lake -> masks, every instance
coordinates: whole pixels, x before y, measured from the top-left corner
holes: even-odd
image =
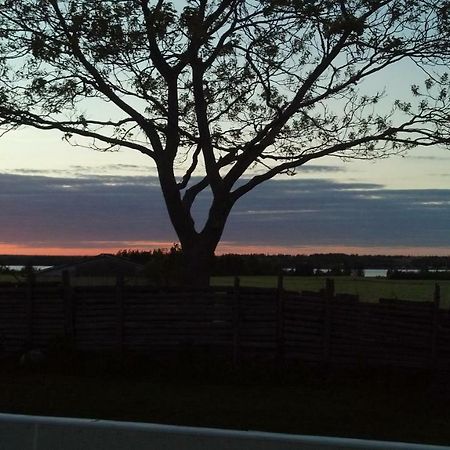
[[[372,278],[377,277],[381,277],[385,278],[387,274],[388,269],[365,269],[363,270],[364,274],[364,277]]]
[[[24,269],[25,267],[25,265],[6,265],[2,267],[4,267],[10,270],[15,271],[20,271]],[[38,271],[43,270],[54,266],[35,265],[34,264],[33,269]]]

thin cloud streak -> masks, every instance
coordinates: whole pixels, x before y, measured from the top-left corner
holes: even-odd
[[[106,165],[71,165],[64,169],[45,169],[23,168],[17,168],[9,170],[7,174],[19,175],[60,177],[79,178],[92,177],[93,175],[108,176],[131,176],[129,174],[141,176],[156,176],[157,172],[156,167],[150,166],[146,166],[135,164],[108,164]],[[301,173],[330,173],[345,172],[346,168],[342,166],[330,165],[309,164],[301,167]],[[184,175],[184,171],[180,169],[174,171],[181,176]]]

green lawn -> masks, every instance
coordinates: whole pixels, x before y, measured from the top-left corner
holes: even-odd
[[[361,301],[370,302],[377,302],[379,298],[394,298],[417,301],[432,301],[436,281],[430,280],[389,280],[378,278],[334,277],[336,293],[343,293],[356,294],[360,296]],[[284,287],[288,290],[300,291],[305,290],[318,291],[325,286],[325,277],[307,277],[285,276],[284,281]],[[241,285],[247,287],[277,287],[277,276],[240,276]],[[71,279],[72,285],[114,285],[117,280],[113,277],[84,277]],[[441,286],[441,307],[450,308],[450,280],[441,280],[436,282]],[[234,282],[233,277],[211,277],[211,285],[220,286],[232,286]],[[0,282],[17,281],[11,274],[0,274]],[[133,284],[148,284],[149,280],[143,279],[130,280],[126,281]],[[59,281],[58,277],[53,281]]]
[[[420,301],[432,301],[436,281],[430,280],[388,280],[380,278],[364,278],[342,277],[334,277],[336,293],[340,293],[359,294],[361,301],[369,302],[376,302],[380,297]],[[286,276],[284,279],[284,287],[288,290],[300,291],[305,290],[317,291],[324,287],[325,283],[325,278],[315,277],[306,277]],[[273,276],[241,276],[240,281],[242,286],[253,287],[276,287],[277,281],[277,277]],[[450,305],[450,280],[438,281],[441,288],[441,306],[448,309]],[[211,282],[212,285],[233,285],[233,277],[212,277]]]
[[[15,275],[8,273],[0,273],[0,283],[2,282],[7,283],[12,282],[16,282],[21,279],[23,279],[24,278],[20,275]]]

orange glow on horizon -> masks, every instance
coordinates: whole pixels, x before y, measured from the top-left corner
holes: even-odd
[[[440,248],[432,247],[405,247],[401,246],[395,247],[371,246],[330,246],[316,245],[300,246],[252,245],[242,245],[224,242],[223,244],[219,244],[217,254],[237,253],[240,254],[275,254],[300,255],[338,253],[366,255],[394,255],[417,256],[450,256],[450,247],[445,247]]]
[[[224,241],[218,245],[216,254],[220,255],[232,253],[239,254],[267,254],[306,255],[318,253],[339,253],[369,255],[398,255],[421,256],[450,256],[450,247],[441,248],[431,247],[394,247],[372,246],[300,246],[282,246],[258,244],[248,245],[242,245],[238,243]],[[141,241],[129,241],[125,242],[96,242],[97,245],[72,247],[56,246],[31,246],[0,243],[0,255],[31,255],[66,256],[86,256],[97,255],[101,253],[116,253],[120,250],[126,249],[148,251],[160,248],[167,249],[172,246],[173,242]]]
[[[174,244],[171,242],[144,241],[129,241],[117,243],[107,241],[105,242],[96,242],[89,246],[85,246],[81,245],[76,247],[54,246],[35,246],[19,245],[0,243],[0,255],[28,255],[32,256],[36,255],[57,256],[92,256],[104,253],[116,253],[121,250],[127,249],[136,250],[152,250],[160,248],[169,248]]]
[[[28,255],[32,256],[36,255],[55,256],[85,256],[96,255],[102,253],[115,253],[114,249],[91,248],[53,247],[30,247],[26,246],[4,245],[0,245],[0,255]]]

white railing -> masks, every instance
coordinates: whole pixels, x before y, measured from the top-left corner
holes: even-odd
[[[439,450],[450,449],[448,446],[440,446],[340,438],[281,434],[250,431],[239,431],[178,426],[98,420],[0,414],[0,450],[320,450],[324,449],[345,450],[350,449],[373,450],[377,449],[392,450]]]

